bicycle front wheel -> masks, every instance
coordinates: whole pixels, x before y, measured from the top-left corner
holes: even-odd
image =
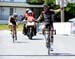
[[[47,40],[48,40],[47,46],[48,50],[48,54],[50,57],[50,46],[51,48],[50,43],[50,38],[49,35]]]
[[[50,47],[48,47],[48,54],[50,57]]]

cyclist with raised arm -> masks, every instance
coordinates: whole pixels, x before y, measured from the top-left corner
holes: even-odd
[[[17,25],[16,19],[18,15],[16,14],[18,13],[15,13],[11,16],[9,16],[8,23],[9,28],[11,32],[11,33],[13,36],[13,38],[15,34],[16,37],[16,28],[18,24]],[[14,33],[13,35],[12,32],[13,31],[14,31]],[[13,30],[11,29],[13,28]]]
[[[37,20],[40,21],[43,16],[44,18],[44,23],[42,31],[43,31],[43,34],[46,34],[44,32],[47,27],[50,27],[52,29],[50,30],[54,30],[53,25],[52,14],[55,12],[59,12],[60,10],[61,9],[55,10],[51,9],[47,4],[44,4],[44,6],[43,10]],[[50,41],[51,47],[53,44],[53,32],[54,31],[50,31],[51,40]],[[52,46],[51,49],[52,50],[53,50]],[[47,43],[48,43],[48,42],[47,41]]]

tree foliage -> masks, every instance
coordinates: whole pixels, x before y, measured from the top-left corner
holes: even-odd
[[[42,0],[29,0],[28,3],[34,4],[38,4],[43,3],[45,2]]]
[[[65,9],[65,21],[67,21],[71,18],[74,18],[75,16],[75,3],[68,3],[67,7]]]
[[[71,18],[75,17],[75,3],[68,3],[67,7],[65,7],[65,12],[64,10],[65,16],[65,21],[67,21]],[[39,3],[43,3],[48,4],[51,8],[56,9],[57,9],[61,8],[57,5],[56,4],[55,0],[28,0],[32,3],[36,3],[35,4]],[[56,18],[59,22],[60,20],[60,13],[56,13],[58,14],[55,14],[55,20]]]

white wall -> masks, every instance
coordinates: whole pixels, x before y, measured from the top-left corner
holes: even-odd
[[[56,34],[66,34],[70,35],[72,30],[72,23],[66,22],[61,22],[63,23],[59,22],[58,23],[54,23],[54,29],[56,30]]]
[[[25,12],[25,8],[14,8],[14,12],[18,13],[19,15],[23,15]]]
[[[10,10],[11,9],[7,7],[3,7],[3,13],[1,14],[5,15],[9,15]]]
[[[5,19],[7,19],[9,15],[10,11],[11,10],[7,7],[3,7],[1,8],[0,6],[0,20]]]
[[[8,19],[8,17],[10,14],[10,8],[8,7],[3,7],[1,8],[0,6],[0,16],[1,14],[0,18],[1,20],[6,19]],[[19,15],[24,15],[25,11],[26,8],[14,8],[13,11],[14,14],[15,12]]]

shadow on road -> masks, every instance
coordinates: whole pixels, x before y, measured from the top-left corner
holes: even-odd
[[[17,41],[18,42],[13,42],[16,43],[29,43],[27,42]]]
[[[69,53],[51,53],[50,57],[51,56],[75,56],[75,54]],[[50,56],[48,55],[0,55],[1,56]]]
[[[41,38],[34,38],[31,40],[44,40]]]
[[[51,56],[75,56],[75,54],[69,53],[51,53]]]

